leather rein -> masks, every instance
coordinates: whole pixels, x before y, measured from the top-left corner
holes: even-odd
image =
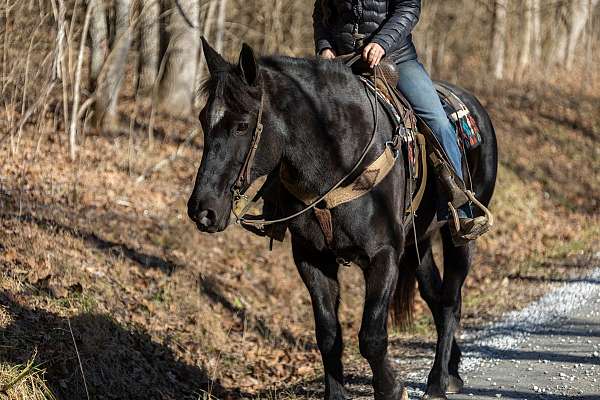
[[[244,200],[249,203],[243,208],[239,214],[234,212],[238,224],[260,227],[287,222],[300,216],[316,208],[318,204],[324,200],[329,194],[338,188],[358,170],[373,146],[379,125],[378,120],[379,116],[378,89],[375,87],[373,104],[374,124],[373,131],[370,139],[359,158],[352,169],[334,185],[321,196],[305,207],[301,210],[286,217],[271,220],[247,218],[245,216],[263,185],[260,187],[253,187],[255,183],[249,184],[251,177],[251,171],[264,127],[262,120],[264,111],[264,98],[265,96],[264,87],[261,87],[261,101],[258,113],[256,126],[254,130],[250,148],[246,156],[244,163],[232,188],[233,198],[233,205],[232,209],[237,209],[236,205],[240,200]],[[352,65],[360,56],[354,57],[345,63],[348,65]],[[374,80],[377,80],[379,67],[374,67]],[[390,141],[385,145],[393,145]],[[247,194],[251,191],[255,192],[250,195]]]

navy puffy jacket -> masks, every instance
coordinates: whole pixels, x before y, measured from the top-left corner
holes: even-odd
[[[337,55],[346,54],[357,50],[354,33],[366,36],[365,42],[374,42],[380,44],[386,52],[386,58],[390,58],[397,63],[418,58],[411,33],[420,18],[421,0],[316,0],[313,16],[314,35],[317,54],[327,48],[333,49]]]

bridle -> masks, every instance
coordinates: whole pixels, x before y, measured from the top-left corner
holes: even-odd
[[[251,145],[236,179],[232,187],[232,191],[235,201],[245,195],[250,185],[252,165],[253,166],[256,153],[264,127],[262,121],[264,109],[264,87],[261,86],[261,93],[260,104],[257,117],[256,125],[252,136]]]
[[[377,87],[375,88],[373,105],[374,123],[373,131],[370,140],[364,149],[360,157],[351,170],[334,185],[321,196],[298,212],[282,218],[270,220],[245,217],[251,206],[262,190],[264,186],[259,184],[262,177],[250,184],[251,171],[264,127],[263,123],[264,103],[265,92],[263,86],[261,86],[261,97],[260,106],[258,110],[256,126],[254,130],[251,145],[237,178],[232,187],[233,198],[232,201],[233,204],[232,209],[236,209],[236,205],[240,200],[244,200],[248,203],[239,214],[235,214],[237,224],[248,225],[259,228],[270,225],[287,222],[300,216],[316,208],[318,204],[324,200],[330,193],[338,188],[348,179],[356,173],[366,158],[374,143],[378,128],[379,111]],[[374,80],[377,80],[379,67],[374,67]],[[350,62],[357,62],[354,57]],[[393,145],[390,141],[385,145]]]

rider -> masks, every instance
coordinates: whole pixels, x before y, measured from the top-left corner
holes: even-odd
[[[411,104],[416,114],[423,119],[432,130],[444,150],[457,178],[462,181],[461,153],[457,143],[455,131],[444,110],[429,75],[418,60],[411,33],[420,18],[421,0],[315,0],[313,19],[316,51],[319,56],[325,59],[332,59],[337,56],[362,50],[362,57],[371,68],[378,65],[385,56],[395,63],[400,77],[398,88]],[[452,231],[456,242],[464,242],[475,239],[487,231],[487,220],[483,217],[473,218],[471,204],[467,202],[457,210],[461,229]],[[448,212],[447,202],[439,201],[438,218],[447,218]],[[456,192],[450,186],[446,190]],[[448,180],[441,179],[448,186]]]

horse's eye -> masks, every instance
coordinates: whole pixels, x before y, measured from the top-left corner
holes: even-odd
[[[243,135],[247,132],[249,127],[248,123],[242,122],[237,125],[236,131],[236,135]]]

